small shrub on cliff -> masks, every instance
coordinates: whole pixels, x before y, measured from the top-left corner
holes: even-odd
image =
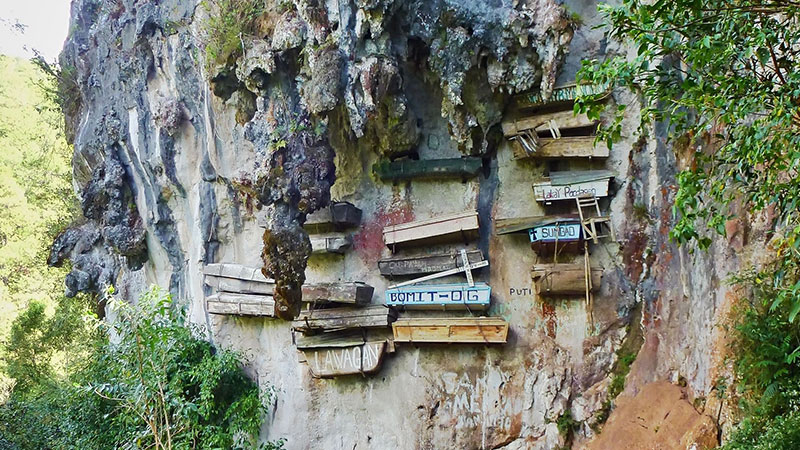
[[[209,75],[214,65],[224,63],[232,54],[239,54],[242,50],[244,36],[253,32],[256,27],[257,21],[264,11],[264,2],[251,0],[203,0],[201,4],[209,14],[203,28],[207,34],[206,51],[206,68]]]
[[[71,366],[66,381],[52,378],[12,394],[10,399],[0,407],[0,435],[20,449],[69,449],[150,448],[158,450],[200,448],[258,448],[256,443],[270,395],[268,390],[265,399],[260,395],[258,387],[242,370],[236,354],[218,349],[202,338],[202,330],[186,322],[183,310],[175,305],[168,295],[153,289],[135,305],[111,301],[116,317],[111,325],[96,320],[95,338],[85,359]],[[259,448],[280,449],[280,442],[263,444]],[[41,315],[31,314],[26,323]]]

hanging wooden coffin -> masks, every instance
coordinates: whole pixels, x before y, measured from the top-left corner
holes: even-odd
[[[514,159],[529,158],[549,158],[592,157],[604,158],[609,156],[609,148],[605,145],[595,145],[595,139],[594,135],[598,122],[590,119],[584,114],[574,115],[572,109],[565,111],[538,113],[522,118],[503,122],[502,127],[505,137],[511,140]]]
[[[273,294],[274,288],[274,280],[267,278],[261,273],[260,268],[249,267],[237,264],[219,263],[215,263],[206,265],[203,270],[204,274],[204,283],[220,292],[226,292],[248,294]]]
[[[475,283],[474,287],[465,283],[459,284],[417,285],[388,289],[385,293],[387,306],[402,306],[408,309],[477,310],[484,310],[488,308],[490,303],[491,287],[484,283]]]
[[[378,264],[381,274],[388,277],[395,276],[405,276],[435,273],[458,268],[463,266],[461,258],[459,254],[455,252],[414,257],[391,258],[380,260]],[[483,260],[483,253],[479,250],[473,250],[467,252],[468,259],[469,263],[476,263]]]
[[[349,375],[362,374],[371,374],[378,371],[384,358],[386,347],[386,340],[374,342],[366,342],[365,344],[342,347],[306,349],[302,351],[314,378],[326,378]]]
[[[610,92],[608,86],[599,84],[579,84],[571,83],[555,87],[549,97],[545,98],[540,92],[521,94],[515,97],[518,108],[536,108],[555,103],[562,103],[569,106],[578,96],[587,95],[596,95],[607,96]]]
[[[361,282],[352,282],[348,283],[326,283],[304,284],[302,287],[302,297],[304,302],[319,304],[332,303],[338,303],[358,305],[365,305],[370,303],[373,295],[374,289],[373,287]]]
[[[387,226],[383,230],[384,243],[390,248],[397,246],[413,245],[417,244],[443,242],[461,239],[466,240],[475,238],[479,229],[478,216],[476,211],[437,216],[431,219]]]
[[[563,222],[580,221],[579,214],[564,214],[562,215],[534,216],[511,218],[499,218],[495,220],[495,234],[502,235],[514,233],[524,233],[528,234],[530,229],[541,226],[551,224],[558,222]]]
[[[574,264],[570,263],[556,264],[535,265],[532,270],[532,277],[534,281],[535,289],[537,295],[546,296],[582,296],[586,294],[586,282],[584,262]],[[602,282],[602,269],[598,268],[591,268],[591,280],[592,292],[598,291]]]
[[[547,202],[563,200],[573,200],[577,197],[589,195],[589,196],[602,197],[608,196],[609,181],[614,177],[612,172],[605,170],[592,170],[588,171],[556,172],[551,172],[550,177],[532,185],[536,201]]]
[[[212,314],[227,315],[275,317],[275,303],[272,296],[237,294],[222,292],[206,298],[206,308],[208,312]]]
[[[357,226],[361,223],[362,211],[358,208],[348,202],[333,202],[328,208],[324,208],[308,216],[303,226],[305,230],[311,233],[321,233],[334,231],[338,231]]]
[[[477,344],[506,343],[508,333],[508,323],[501,318],[489,317],[478,317],[474,318],[400,318],[392,326],[395,342],[432,343],[454,343]]]
[[[310,236],[311,245],[313,254],[321,254],[325,253],[340,254],[344,254],[352,245],[352,234],[333,233],[325,235]]]
[[[406,159],[394,161],[383,160],[373,165],[373,170],[381,180],[431,179],[458,178],[471,178],[478,174],[482,165],[482,158],[472,157],[459,158],[426,160],[418,160]]]
[[[341,308],[319,309],[302,311],[298,317],[292,323],[293,329],[304,333],[317,332],[328,332],[362,328],[377,328],[389,326],[396,317],[396,312],[384,306],[372,306],[360,308]]]

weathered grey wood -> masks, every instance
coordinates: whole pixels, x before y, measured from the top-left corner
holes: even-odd
[[[474,318],[401,318],[392,324],[394,342],[434,343],[458,343],[475,344],[506,343],[509,324],[502,319],[494,317],[476,317]]]
[[[302,333],[295,333],[294,336],[296,347],[299,349],[328,348],[347,347],[364,344],[366,340],[363,330],[344,330],[346,331],[312,334],[307,335]]]
[[[391,258],[380,260],[378,264],[381,274],[385,276],[405,276],[427,274],[435,273],[457,268],[463,267],[460,255],[456,252],[446,253],[413,257]],[[469,263],[476,263],[484,260],[481,250],[472,250],[467,252]]]
[[[239,264],[227,263],[214,263],[208,264],[203,268],[203,274],[221,277],[238,279],[256,281],[264,283],[274,283],[274,280],[266,278],[262,273],[260,267],[250,267]]]
[[[308,215],[303,226],[306,231],[310,233],[322,233],[334,231],[339,231],[359,225],[361,221],[362,211],[353,205],[347,202],[336,202],[327,207]]]
[[[321,309],[301,312],[297,319],[292,322],[294,329],[305,333],[317,331],[327,332],[359,328],[372,328],[387,327],[396,317],[394,311],[383,306],[375,306],[360,308],[341,308]]]
[[[207,311],[212,314],[252,316],[259,316],[274,317],[275,313],[275,304],[274,299],[270,296],[250,295],[226,293],[219,293],[206,298],[206,303]]]
[[[541,92],[537,91],[532,93],[528,93],[520,94],[515,97],[516,103],[519,108],[537,108],[545,105],[557,103],[563,103],[569,107],[578,95],[601,95],[603,99],[609,95],[610,91],[608,86],[596,84],[583,84],[579,85],[574,82],[555,87],[548,98],[544,98]]]
[[[536,132],[544,132],[549,131],[548,125],[551,120],[555,121],[560,130],[589,127],[597,124],[598,122],[594,120],[590,120],[586,114],[581,114],[575,115],[572,110],[566,110],[562,111],[550,112],[535,114],[513,120],[508,120],[501,123],[502,130],[505,137],[512,137],[517,135],[526,130],[532,130]]]
[[[535,265],[532,270],[532,275],[537,295],[548,296],[582,296],[586,294],[586,281],[584,264],[582,263],[573,263],[551,264]],[[592,292],[598,291],[602,282],[602,269],[598,268],[591,268],[591,274]]]
[[[563,215],[539,216],[531,216],[511,218],[505,218],[495,219],[495,234],[502,235],[514,233],[527,233],[529,229],[540,226],[561,222],[580,220],[578,214],[565,214]]]
[[[311,349],[303,351],[313,377],[318,378],[324,378],[348,375],[363,374],[371,374],[378,371],[385,355],[386,340],[377,342],[370,342],[350,347]]]
[[[352,235],[347,234],[333,233],[333,234],[314,236],[310,236],[310,239],[313,253],[317,254],[322,253],[344,254],[352,245]]]
[[[221,277],[210,275],[205,275],[204,280],[205,284],[216,289],[217,291],[248,294],[273,294],[274,290],[274,283],[254,281],[230,278]]]
[[[570,136],[557,139],[549,138],[539,138],[539,144],[535,152],[531,153],[525,150],[518,140],[512,141],[512,150],[514,155],[514,159],[535,158],[569,158],[574,157],[607,158],[610,153],[607,145],[601,143],[595,146],[595,136]]]
[[[364,283],[358,282],[350,282],[348,283],[325,283],[305,284],[302,288],[303,301],[311,303],[339,303],[361,305],[365,305],[370,303],[372,299],[374,291],[373,287]]]
[[[475,157],[426,160],[413,160],[409,159],[394,161],[383,160],[373,165],[373,170],[381,180],[429,179],[460,178],[471,178],[478,174],[482,165],[482,159]]]
[[[478,215],[476,211],[457,213],[438,216],[430,219],[399,224],[384,227],[383,231],[384,243],[390,248],[398,246],[462,239],[472,239],[476,237],[479,227]]]

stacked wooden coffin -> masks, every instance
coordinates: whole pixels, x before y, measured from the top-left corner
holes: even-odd
[[[206,297],[206,309],[210,314],[250,316],[275,317],[275,303],[273,297],[274,281],[265,277],[259,269],[247,267],[237,264],[223,263],[207,264],[203,269],[204,277],[204,283],[216,292]]]
[[[590,305],[592,295],[601,285],[602,270],[591,266],[587,242],[598,244],[600,239],[607,237],[615,238],[610,218],[602,214],[598,200],[609,195],[610,183],[614,176],[613,172],[604,169],[551,171],[547,176],[535,181],[532,187],[534,199],[546,206],[554,205],[562,213],[566,206],[574,205],[576,213],[561,214],[532,217],[518,217],[496,220],[496,234],[527,233],[532,249],[545,259],[552,259],[552,263],[535,265],[531,272],[536,294],[543,297],[584,297]],[[544,98],[537,94],[517,96],[517,112],[514,117],[502,123],[504,135],[511,141],[514,159],[532,158],[563,159],[569,161],[578,158],[605,158],[609,156],[609,147],[595,144],[595,134],[599,121],[591,120],[584,114],[574,114],[574,101],[577,95],[590,95],[597,99],[608,97],[608,90],[602,86],[570,84],[556,88],[550,97]],[[564,263],[563,259],[573,259],[577,262]],[[584,258],[574,258],[580,252]]]
[[[358,282],[348,283],[328,283],[308,284],[303,286],[303,301],[309,305],[292,323],[297,347],[302,353],[301,360],[307,363],[314,377],[321,378],[358,374],[370,374],[378,371],[388,346],[386,336],[380,330],[387,330],[396,317],[394,310],[382,305],[370,305],[374,291],[374,287]]]
[[[361,222],[362,211],[349,202],[332,202],[329,207],[320,210],[308,215],[303,227],[309,233],[312,249],[312,254],[336,254],[340,255],[346,253],[352,245],[352,234],[346,231],[358,226]],[[262,227],[267,228],[266,219],[262,215],[259,219],[259,223]]]
[[[406,255],[384,259],[378,263],[381,274],[392,279],[415,277],[409,280],[393,284],[385,291],[385,302],[387,306],[396,307],[407,313],[420,310],[431,311],[464,311],[479,313],[489,308],[491,296],[491,287],[485,283],[474,281],[472,271],[489,265],[480,250],[452,250],[442,253],[419,253],[420,247],[431,249],[432,245],[460,242],[466,244],[478,237],[479,225],[477,211],[441,215],[430,219],[387,226],[383,231],[384,242],[391,251],[417,251],[415,256]],[[501,319],[482,317],[402,317],[392,324],[394,342],[437,343],[505,343],[509,326]],[[463,273],[467,278],[467,283],[434,283],[438,279]]]

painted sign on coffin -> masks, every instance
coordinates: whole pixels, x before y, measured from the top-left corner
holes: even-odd
[[[581,226],[579,222],[574,222],[570,223],[556,223],[535,227],[529,230],[530,243],[543,242],[570,241],[578,241],[581,237]]]
[[[456,309],[472,308],[479,309],[488,307],[490,302],[491,287],[484,283],[476,283],[474,287],[467,284],[448,284],[407,286],[399,288],[389,289],[385,292],[387,306],[404,306],[408,308],[436,308],[440,307]]]
[[[318,378],[357,374],[363,373],[367,374],[376,372],[379,368],[382,361],[385,348],[385,341],[379,342],[368,342],[362,345],[339,348],[327,348],[308,350],[304,350],[313,376]]]
[[[608,195],[608,189],[609,179],[596,180],[556,186],[549,183],[538,183],[533,186],[536,201],[568,200],[583,196],[604,197]]]

